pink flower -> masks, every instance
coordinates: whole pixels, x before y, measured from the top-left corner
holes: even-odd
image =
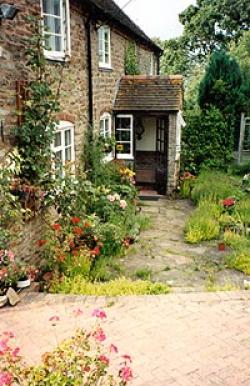
[[[19,355],[20,349],[21,348],[17,347],[12,351],[12,357],[15,358]]]
[[[131,368],[127,366],[125,366],[120,369],[119,374],[120,378],[125,382],[127,382],[133,379],[133,373]]]
[[[14,261],[15,259],[15,255],[10,249],[7,254],[10,261]]]
[[[125,200],[121,200],[120,203],[120,208],[124,210],[125,208],[126,210],[127,204]]]
[[[8,338],[4,339],[3,338],[0,342],[0,355],[3,355],[10,349],[7,343],[8,343]]]
[[[55,315],[49,318],[50,323],[51,322],[54,322],[52,324],[56,322],[60,321],[60,320],[59,316]]]
[[[11,385],[11,382],[12,384],[13,379],[12,375],[8,372],[1,372],[0,375],[0,386],[7,386]]]
[[[92,316],[95,317],[102,319],[108,318],[107,317],[107,316],[105,312],[105,311],[99,309],[95,309],[92,313]]]
[[[110,361],[108,357],[104,355],[100,355],[98,359],[107,366],[108,366]]]
[[[116,346],[113,344],[111,344],[109,350],[111,353],[118,353],[118,349],[117,346]]]
[[[130,361],[128,362],[132,363],[132,360],[130,355],[124,354],[126,355],[124,355],[121,357],[125,359],[125,362]]]
[[[92,335],[93,335],[93,336],[97,341],[102,342],[105,340],[106,340],[106,336],[102,328],[99,327],[96,331],[94,331]]]
[[[75,317],[77,317],[83,315],[83,311],[79,308],[78,308],[74,310],[73,309],[73,313]]]

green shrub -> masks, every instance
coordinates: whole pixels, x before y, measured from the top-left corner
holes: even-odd
[[[87,281],[80,276],[76,276],[73,278],[65,278],[61,281],[56,281],[52,283],[51,290],[52,293],[77,294],[82,295],[105,296],[147,295],[153,295],[166,294],[170,292],[170,288],[168,286],[161,283],[153,283],[149,281],[140,281],[142,280],[134,281],[123,278],[118,279],[105,283],[92,283]]]
[[[250,173],[250,161],[248,161],[239,165],[237,164],[232,165],[230,169],[231,173],[236,175],[243,176],[246,174]]]
[[[243,235],[238,234],[230,231],[226,231],[224,234],[224,239],[225,243],[231,247],[233,250],[234,248],[234,253],[227,258],[227,262],[229,267],[243,272],[248,275],[250,275],[250,239]]]
[[[250,226],[250,197],[248,197],[241,199],[236,205],[236,212],[245,228]]]
[[[215,203],[208,200],[202,200],[199,205],[194,212],[187,221],[185,228],[185,240],[192,244],[198,243],[202,241],[210,240],[218,238],[220,233],[220,228],[218,220],[220,215],[221,210],[219,205]]]
[[[240,188],[240,182],[237,178],[233,177],[221,172],[215,171],[209,171],[203,170],[197,178],[191,195],[192,199],[197,204],[201,199],[206,198],[216,201],[222,200],[228,197],[242,197],[243,193]]]
[[[137,270],[136,270],[135,274],[139,279],[146,280],[150,280],[152,274],[152,270],[146,267],[145,268],[141,268]]]

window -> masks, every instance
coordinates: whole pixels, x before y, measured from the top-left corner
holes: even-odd
[[[57,60],[65,60],[66,54],[70,56],[70,30],[69,7],[69,0],[41,0],[41,7],[44,26],[45,45],[50,49],[46,50],[45,48],[45,55],[48,59]]]
[[[131,115],[117,115],[116,120],[116,151],[117,159],[133,159],[133,116]]]
[[[75,159],[74,144],[74,127],[72,123],[64,121],[60,121],[56,131],[54,141],[52,146],[52,150],[54,155],[53,160],[54,158],[54,166],[56,174],[63,176],[65,175],[65,167],[69,163],[71,172],[74,172],[74,163]]]
[[[100,135],[104,138],[110,138],[112,134],[112,132],[111,125],[112,127],[111,115],[108,113],[104,113],[100,118]],[[113,153],[112,151],[109,153],[105,156],[105,160],[108,161],[112,160],[114,157],[113,158]]]
[[[110,28],[107,26],[101,26],[98,30],[98,34],[99,54],[99,67],[110,68],[111,68],[111,52],[110,33]]]

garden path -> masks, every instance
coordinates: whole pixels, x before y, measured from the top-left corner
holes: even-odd
[[[0,310],[0,331],[10,330],[15,332],[21,351],[29,362],[39,362],[42,353],[52,350],[61,340],[72,335],[78,327],[86,327],[93,325],[92,310],[97,307],[104,308],[108,317],[103,327],[108,337],[108,343],[116,343],[120,350],[120,354],[130,354],[133,360],[132,364],[135,378],[131,386],[250,386],[250,350],[249,329],[250,307],[250,291],[235,292],[174,294],[155,296],[141,296],[121,297],[113,299],[100,297],[73,296],[36,294],[29,294],[14,308],[6,307]],[[48,320],[56,314],[61,319],[53,326]],[[75,317],[73,311],[79,308],[83,311],[83,315]]]
[[[250,280],[250,278],[240,272],[226,268],[225,259],[226,255],[232,253],[228,248],[225,252],[218,251],[218,241],[205,242],[198,245],[192,245],[185,242],[184,237],[184,231],[185,221],[192,212],[194,208],[193,204],[187,200],[171,200],[161,199],[157,201],[143,201],[142,213],[149,215],[152,221],[152,227],[148,230],[141,233],[139,243],[132,246],[127,255],[122,261],[122,266],[125,276],[129,276],[133,278],[140,277],[144,279],[149,278],[153,281],[158,281],[171,284],[174,291],[184,292],[189,291],[196,291],[222,289],[244,289],[244,279]]]

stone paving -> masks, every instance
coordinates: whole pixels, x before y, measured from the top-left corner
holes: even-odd
[[[218,251],[218,241],[204,242],[197,245],[192,245],[185,242],[184,237],[184,229],[186,221],[194,209],[193,204],[188,200],[172,200],[161,199],[158,201],[145,201],[142,209],[143,213],[149,215],[153,223],[151,228],[140,235],[139,243],[134,245],[122,261],[125,276],[130,276],[136,279],[136,272],[147,269],[151,274],[151,280],[166,283],[171,283],[172,289],[177,292],[203,291],[209,288],[219,287],[234,290],[244,289],[244,279],[250,280],[249,277],[238,271],[226,268],[226,256],[232,253],[229,248],[224,252]]]
[[[42,353],[52,349],[64,338],[72,335],[78,326],[88,326],[91,322],[91,311],[97,306],[105,309],[108,317],[104,327],[111,342],[118,345],[122,354],[127,353],[132,355],[135,378],[132,385],[139,386],[215,386],[219,385],[228,386],[250,385],[250,291],[233,292],[174,294],[164,296],[122,297],[113,299],[107,298],[37,294],[25,294],[22,302],[13,308],[5,308],[0,310],[0,331],[11,330],[15,332],[26,359],[30,362],[38,362]],[[49,317],[57,315],[61,318],[55,327],[49,321]],[[73,316],[73,310],[80,307],[85,314],[77,318]]]

